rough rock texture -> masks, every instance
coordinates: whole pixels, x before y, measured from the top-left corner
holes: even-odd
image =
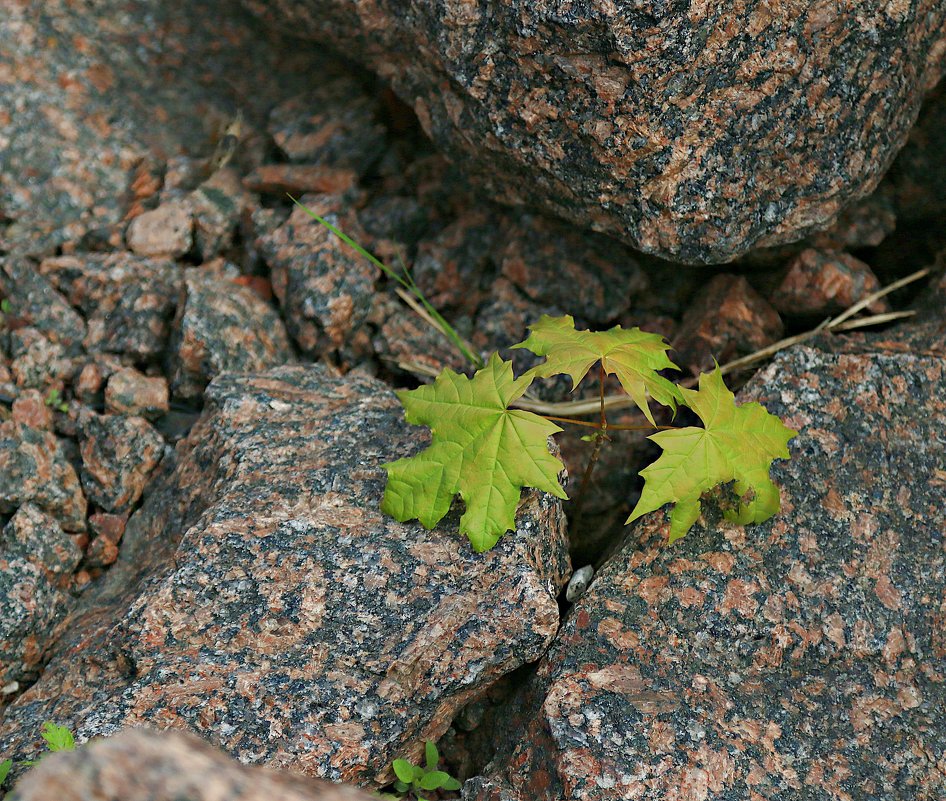
[[[68,349],[76,348],[83,340],[86,330],[85,322],[46,278],[38,273],[35,266],[27,260],[18,258],[0,259],[0,291],[9,302],[12,314],[46,336],[51,341]]]
[[[69,576],[78,565],[83,553],[53,518],[34,505],[27,502],[19,508],[0,534],[0,683],[28,679],[36,676],[45,649],[50,643],[54,627],[72,602],[66,591]]]
[[[270,115],[268,130],[276,144],[291,161],[351,169],[361,174],[381,155],[385,140],[385,130],[378,120],[379,112],[374,98],[364,93],[360,82],[353,76],[340,76],[333,79],[316,81],[314,87],[304,94],[291,98],[275,108]]]
[[[574,316],[599,324],[611,322],[628,309],[631,303],[648,290],[648,280],[640,265],[639,257],[609,238],[575,230],[573,226],[530,215],[522,215],[515,222],[507,227],[502,236],[504,245],[497,259],[500,272],[540,307],[554,307],[566,309]]]
[[[396,756],[416,757],[424,739],[438,739],[456,711],[499,677],[541,654],[558,627],[557,597],[569,571],[562,505],[553,497],[527,493],[519,510],[517,529],[486,554],[475,554],[457,531],[457,515],[430,533],[417,524],[400,524],[379,512],[385,477],[381,465],[423,446],[423,432],[405,423],[400,405],[386,385],[355,373],[332,379],[323,368],[286,367],[255,376],[221,375],[208,389],[204,416],[178,450],[176,470],[167,469],[125,531],[120,559],[68,623],[41,679],[9,708],[0,734],[0,753],[21,757],[36,751],[36,731],[49,717],[74,728],[80,740],[139,724],[195,730],[242,760],[288,767],[306,774],[381,785],[391,778],[390,763]]]
[[[645,251],[687,262],[726,262],[752,247],[790,241],[831,222],[843,205],[871,191],[904,141],[924,95],[941,75],[946,47],[946,7],[938,0],[800,3],[766,0],[645,4],[631,2],[563,3],[557,0],[499,3],[465,2],[409,4],[386,0],[368,3],[349,0],[243,0],[262,17],[351,52],[381,74],[415,110],[428,134],[459,157],[478,180],[503,202],[537,204],[559,216],[617,236]]]
[[[31,502],[53,516],[66,531],[85,531],[86,502],[75,471],[67,460],[56,436],[48,431],[33,428],[11,421],[0,422],[0,513],[10,513],[26,502]]]
[[[170,349],[171,390],[174,395],[186,399],[198,399],[212,378],[224,371],[250,372],[284,364],[292,360],[293,356],[284,324],[274,309],[249,289],[200,270],[190,270],[185,277],[185,297],[179,308]]]
[[[149,257],[159,256],[176,257],[186,254],[192,248],[194,223],[192,206],[184,200],[172,200],[134,218],[129,224],[125,236],[129,249],[140,256]]]
[[[66,347],[51,339],[35,328],[29,326],[13,330],[9,337],[10,371],[17,386],[22,388],[42,390],[44,394],[51,389],[61,389],[66,379],[72,374],[74,367],[73,361],[68,357]]]
[[[908,355],[885,350],[843,355],[801,346],[782,355],[741,393],[741,401],[758,400],[800,432],[790,445],[792,461],[777,463],[772,474],[781,489],[783,512],[765,524],[742,529],[719,521],[712,508],[683,541],[667,547],[668,523],[663,509],[645,518],[575,607],[520,700],[518,723],[505,726],[508,733],[487,779],[469,782],[463,797],[471,801],[657,799],[834,801],[938,799],[946,795],[946,640],[943,635],[946,610],[946,442],[946,359],[941,355]]]
[[[323,80],[339,67],[328,67],[324,52],[299,47],[278,34],[261,30],[258,21],[241,9],[238,0],[188,0],[167,4],[144,0],[101,0],[93,8],[66,0],[3,0],[0,10],[0,146],[5,164],[0,179],[0,204],[5,222],[4,245],[10,251],[50,255],[58,244],[87,236],[113,242],[113,229],[141,209],[141,204],[160,187],[164,163],[185,154],[197,158],[201,170],[238,109],[244,112],[246,130],[261,129],[274,102],[308,88],[315,73]]]
[[[144,729],[128,729],[112,737],[88,744],[79,751],[63,752],[47,757],[16,786],[15,801],[114,801],[183,801],[276,801],[369,801],[369,795],[353,788],[238,763],[194,736],[176,732],[157,732]]]

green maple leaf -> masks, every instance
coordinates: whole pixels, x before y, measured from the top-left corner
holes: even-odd
[[[660,335],[641,331],[639,328],[625,329],[618,325],[607,331],[597,332],[575,329],[573,318],[568,315],[556,318],[545,315],[530,328],[530,336],[523,342],[512,347],[528,349],[537,355],[546,357],[546,361],[532,369],[535,375],[541,377],[563,374],[571,376],[575,388],[593,365],[600,360],[605,371],[616,376],[624,389],[651,423],[655,424],[647,399],[648,394],[656,401],[675,410],[678,402],[682,401],[680,390],[674,383],[659,375],[657,371],[670,368],[679,369],[666,355],[670,347]]]
[[[381,510],[402,522],[416,518],[429,530],[447,514],[455,494],[459,493],[467,507],[459,525],[477,553],[490,549],[505,531],[515,528],[515,515],[522,487],[532,487],[566,499],[557,477],[564,465],[548,451],[548,437],[563,429],[531,412],[507,408],[529,387],[534,377],[527,374],[515,380],[511,364],[494,355],[485,368],[477,371],[472,379],[445,369],[433,384],[397,394],[405,408],[408,423],[430,426],[433,443],[418,455],[386,464],[388,479]]]
[[[701,374],[698,391],[682,388],[683,400],[703,421],[705,428],[690,427],[660,432],[648,437],[663,448],[663,453],[653,464],[641,471],[645,484],[639,501],[628,519],[628,523],[668,503],[676,503],[671,515],[670,543],[685,535],[699,516],[701,494],[721,484],[735,480],[734,491],[741,498],[738,510],[726,512],[726,518],[740,524],[763,522],[780,510],[779,490],[769,477],[769,470],[774,459],[790,459],[787,443],[797,434],[756,402],[736,406],[734,395],[726,388],[718,367],[714,372]],[[751,490],[752,498],[744,497]]]

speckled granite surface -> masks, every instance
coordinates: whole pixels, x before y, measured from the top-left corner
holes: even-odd
[[[41,679],[8,709],[0,734],[0,752],[20,759],[37,750],[40,725],[49,718],[74,729],[81,740],[129,725],[191,729],[244,761],[287,767],[306,774],[379,785],[390,779],[390,762],[397,757],[419,757],[414,749],[444,733],[457,709],[502,675],[541,654],[558,628],[557,595],[569,569],[561,502],[549,496],[528,495],[519,509],[517,533],[507,535],[494,550],[478,556],[457,533],[455,515],[433,532],[387,519],[378,509],[385,479],[381,464],[414,452],[424,444],[422,430],[405,424],[401,407],[387,385],[355,373],[339,380],[312,366],[285,367],[252,376],[221,375],[208,389],[204,416],[178,449],[176,469],[151,487],[143,507],[128,522],[119,560],[95,595],[59,628],[63,634]]]
[[[613,234],[643,250],[680,261],[723,262],[758,246],[793,240],[832,221],[845,204],[871,191],[905,139],[924,95],[941,75],[946,47],[946,7],[938,0],[872,0],[857,3],[738,0],[640,4],[627,0],[587,3],[535,0],[405,3],[387,0],[243,0],[264,20],[342,47],[381,74],[415,110],[425,129],[497,198],[507,203],[531,203],[583,226]]]
[[[742,392],[741,400],[758,400],[800,432],[790,445],[792,461],[778,462],[772,472],[781,489],[783,512],[768,523],[743,529],[709,517],[674,547],[665,546],[668,527],[663,510],[647,517],[574,607],[505,729],[505,744],[484,777],[465,785],[466,801],[607,801],[611,799],[698,801],[930,801],[946,797],[946,616],[946,358],[881,352],[842,355],[800,346],[783,354]]]

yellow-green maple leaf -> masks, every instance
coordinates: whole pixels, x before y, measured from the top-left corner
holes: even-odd
[[[679,369],[666,355],[670,347],[660,334],[642,332],[639,328],[623,329],[620,325],[601,332],[576,330],[571,315],[554,318],[545,314],[539,321],[530,327],[530,336],[523,342],[512,347],[528,349],[537,355],[546,357],[546,361],[533,368],[534,375],[541,377],[563,374],[571,376],[574,389],[599,359],[605,371],[616,376],[624,389],[651,423],[655,424],[647,399],[648,394],[656,401],[674,410],[681,399],[680,390],[674,383],[659,375],[657,371],[670,368]]]
[[[490,549],[506,531],[515,528],[515,514],[523,486],[539,489],[562,498],[567,497],[557,477],[564,464],[548,451],[548,437],[563,429],[531,412],[507,408],[524,393],[534,378],[527,374],[515,380],[511,364],[494,354],[489,363],[471,379],[447,369],[443,371],[433,384],[397,393],[406,411],[407,422],[429,426],[432,432],[432,444],[418,455],[386,464],[388,480],[381,509],[402,522],[416,518],[428,529],[436,525],[448,511],[455,494],[459,493],[466,506],[459,529],[468,537],[477,553]]]
[[[769,477],[769,470],[774,459],[789,459],[787,444],[796,434],[757,402],[736,405],[734,396],[725,385],[718,367],[714,372],[701,374],[698,390],[682,388],[684,404],[694,410],[704,423],[705,428],[689,427],[659,432],[648,437],[663,448],[663,453],[653,464],[641,471],[645,483],[640,499],[628,519],[628,523],[668,503],[676,503],[671,515],[670,543],[685,535],[699,516],[701,507],[700,498],[703,493],[723,483],[735,480],[734,491],[741,499],[738,509],[726,513],[726,518],[741,524],[763,522],[780,510],[779,490]],[[743,498],[750,490],[754,496],[748,499]]]

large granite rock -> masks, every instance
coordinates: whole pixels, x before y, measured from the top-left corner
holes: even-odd
[[[167,465],[125,530],[120,559],[67,622],[41,679],[8,709],[0,734],[0,752],[19,759],[36,752],[37,731],[47,718],[72,728],[80,741],[134,724],[194,730],[245,762],[284,766],[302,773],[381,786],[389,779],[392,759],[417,756],[424,741],[442,736],[457,710],[501,676],[541,655],[558,628],[557,598],[569,570],[563,512],[558,499],[532,492],[524,496],[513,532],[488,553],[477,555],[457,532],[457,514],[433,531],[395,521],[378,511],[385,479],[382,464],[417,451],[424,443],[423,430],[406,424],[398,401],[386,385],[356,373],[334,379],[322,367],[285,367],[253,376],[221,375],[208,388],[204,415]]]
[[[837,353],[801,346],[782,355],[741,393],[741,401],[758,400],[800,432],[790,445],[792,459],[772,469],[782,495],[782,513],[765,524],[744,528],[727,524],[711,510],[684,540],[668,548],[666,514],[662,510],[643,519],[622,551],[607,564],[569,615],[551,650],[520,697],[492,767],[464,787],[467,801],[558,801],[626,799],[725,801],[931,800],[946,797],[946,636],[946,440],[946,360],[941,352],[913,355],[877,345],[861,353]]]
[[[426,131],[465,164],[481,185],[503,202],[533,204],[576,223],[612,234],[647,252],[687,262],[725,262],[755,247],[791,241],[831,224],[843,206],[871,191],[904,141],[924,95],[942,74],[946,37],[946,6],[937,0],[799,3],[788,0],[735,0],[675,3],[525,1],[406,3],[389,0],[243,0],[261,16],[356,55],[385,78],[414,109]]]
[[[124,731],[114,737],[91,743],[77,751],[63,752],[47,757],[19,783],[10,801],[111,801],[118,798],[124,801],[214,801],[274,801],[368,801],[370,796],[353,788],[251,766],[242,765],[193,736],[175,732],[163,733],[138,729]]]

